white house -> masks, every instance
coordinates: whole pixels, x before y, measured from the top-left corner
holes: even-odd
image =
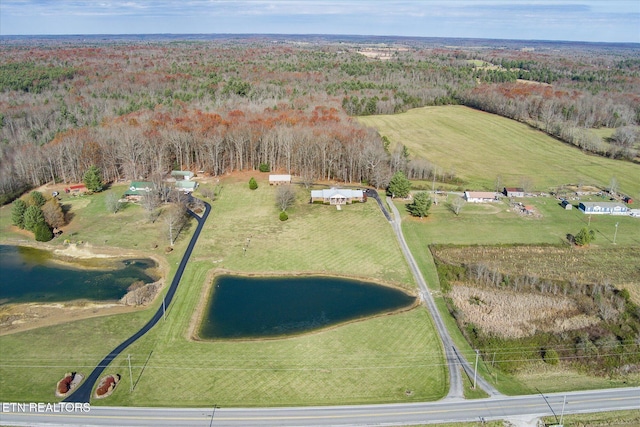
[[[479,203],[494,202],[498,201],[497,192],[482,192],[464,191],[464,198],[467,202],[472,203]]]
[[[623,203],[611,202],[580,202],[578,209],[585,214],[599,214],[622,215],[627,215],[629,210],[628,206]]]
[[[350,204],[355,201],[360,202],[364,202],[364,194],[363,190],[342,189],[334,188],[329,189],[317,190],[311,190],[311,202],[321,202],[325,204],[338,205]]]
[[[269,175],[269,184],[272,185],[277,185],[290,184],[292,179],[290,174],[284,174],[280,175]]]

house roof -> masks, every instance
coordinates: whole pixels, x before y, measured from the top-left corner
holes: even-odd
[[[483,192],[465,191],[465,196],[468,198],[490,199],[492,199],[496,198],[496,193],[494,192]]]
[[[197,182],[195,181],[176,181],[175,183],[175,187],[179,189],[190,189],[194,190],[197,186]]]
[[[524,191],[524,189],[523,188],[513,187],[505,187],[505,190],[508,192],[519,192],[523,193]]]
[[[186,171],[174,170],[175,171],[171,171],[171,176],[188,177],[190,178],[194,176],[194,173],[190,171]]]
[[[130,186],[124,194],[126,196],[141,196],[143,193],[151,191],[156,186],[152,182],[138,181],[133,181]]]
[[[615,202],[580,202],[580,205],[583,205],[585,208],[590,207],[611,208],[613,208],[618,207],[626,210],[627,206],[623,203]]]
[[[332,189],[314,190],[311,191],[311,198],[320,198],[327,199],[343,197],[348,199],[351,198],[363,198],[363,190],[342,189],[336,188],[330,188]]]
[[[275,175],[269,175],[269,181],[291,181],[291,175],[289,174],[282,174],[278,175],[274,174]]]

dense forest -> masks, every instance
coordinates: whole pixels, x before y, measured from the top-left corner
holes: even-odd
[[[395,171],[404,171],[409,178],[430,179],[436,167],[426,159],[414,158],[402,146],[390,153],[388,141],[352,118],[359,115],[394,114],[419,106],[461,104],[525,122],[565,142],[600,155],[639,162],[640,84],[640,47],[627,45],[392,38],[381,39],[324,37],[219,36],[211,39],[131,38],[1,38],[0,53],[0,193],[8,196],[50,181],[79,182],[91,166],[99,167],[105,182],[151,178],[177,168],[216,175],[268,165],[271,169],[296,174],[308,183],[324,178],[385,187]],[[611,137],[604,139],[592,130],[612,127]]]

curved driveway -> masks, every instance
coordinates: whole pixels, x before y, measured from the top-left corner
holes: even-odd
[[[168,308],[174,296],[183,273],[199,235],[210,212],[211,207],[209,203],[203,202],[205,206],[205,210],[201,218],[190,210],[189,214],[197,220],[198,225],[192,237],[176,272],[172,282],[164,298],[164,304],[160,306],[153,317],[137,332],[118,346],[107,355],[103,359],[77,389],[62,402],[90,402],[91,394],[94,385],[106,367],[125,349],[151,329],[161,319]]]
[[[449,372],[450,384],[449,392],[447,397],[452,398],[463,398],[463,392],[462,379],[459,367],[461,366],[470,377],[474,377],[473,369],[466,360],[465,358],[461,357],[453,342],[436,306],[431,294],[417,264],[410,251],[402,233],[401,224],[401,216],[391,199],[387,196],[387,201],[394,214],[395,220],[391,222],[401,247],[402,251],[419,286],[422,297],[432,317],[443,344]],[[499,396],[502,394],[480,376],[477,376],[477,385],[491,396]]]

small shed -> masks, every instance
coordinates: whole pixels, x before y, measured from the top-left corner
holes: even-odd
[[[523,188],[513,187],[504,187],[504,188],[503,192],[505,196],[510,197],[517,198],[521,198],[525,197],[525,192]]]
[[[566,199],[561,202],[561,206],[566,210],[571,210],[573,207],[573,205]]]
[[[88,191],[85,185],[83,184],[79,184],[77,185],[73,185],[69,187],[65,188],[65,193],[70,194],[79,194],[84,193]]]
[[[269,184],[272,185],[280,185],[291,184],[292,179],[290,174],[274,175],[276,174],[273,175],[269,175]]]

